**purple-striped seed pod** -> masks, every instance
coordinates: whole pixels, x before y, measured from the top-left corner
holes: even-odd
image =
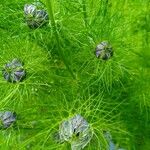
[[[48,23],[49,21],[48,13],[47,13],[45,9],[44,11],[44,5],[43,7],[42,3],[38,2],[39,3],[27,4],[25,5],[24,8],[25,19],[27,23],[30,28],[37,28],[42,26]]]
[[[105,131],[103,134],[108,144],[108,150],[126,150],[123,148],[118,148],[117,143],[116,145],[114,141],[113,141],[111,133],[109,131]]]
[[[31,4],[25,4],[24,9],[24,11],[25,15],[29,15],[34,16],[36,12],[36,6]]]
[[[7,128],[11,126],[15,121],[16,123],[16,117],[17,119],[16,114],[15,112],[8,111],[4,111],[6,112],[0,112],[0,119],[2,124],[2,128],[6,129]]]
[[[62,122],[59,127],[59,131],[57,137],[57,141],[58,139],[60,143],[62,143],[66,141],[68,141],[71,145],[72,150],[80,150],[84,148],[90,141],[92,137],[92,131],[88,122],[80,115],[75,115],[75,116],[69,119]]]
[[[111,45],[106,41],[104,41],[102,42],[96,46],[95,53],[95,54],[97,58],[101,58],[102,60],[106,60],[110,59],[113,55],[113,49]]]
[[[8,81],[9,82],[17,82],[22,81],[26,74],[25,69],[24,70],[22,62],[17,59],[14,59],[3,66],[5,67],[3,68],[2,72],[4,79]]]

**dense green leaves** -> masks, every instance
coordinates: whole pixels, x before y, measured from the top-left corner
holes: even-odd
[[[149,5],[149,0],[136,0],[132,1],[118,0],[50,0],[52,1],[41,0],[46,5],[49,15],[50,23],[40,28],[32,29],[28,28],[24,16],[24,5],[32,3],[32,0],[5,0],[0,3],[0,65],[1,71],[6,63],[15,58],[19,58],[24,64],[24,68],[26,71],[26,78],[20,82],[13,84],[6,81],[1,72],[0,81],[0,111],[10,110],[17,112],[17,120],[15,126],[12,126],[6,130],[0,130],[0,149],[42,149],[46,150],[51,149],[61,149],[67,150],[71,149],[70,144],[66,143],[57,143],[54,139],[55,134],[58,130],[60,123],[68,118],[77,114],[81,114],[87,121],[93,129],[93,137],[85,149],[94,150],[103,149],[107,149],[109,143],[104,136],[104,132],[109,132],[112,136],[112,140],[118,148],[145,150],[149,149],[150,133],[149,125],[150,123],[150,104],[149,100],[150,96],[149,92],[150,74],[150,54],[149,50],[150,46],[149,14],[150,10]],[[108,41],[111,45],[113,49],[113,57],[105,61],[95,58],[95,47],[103,41]]]

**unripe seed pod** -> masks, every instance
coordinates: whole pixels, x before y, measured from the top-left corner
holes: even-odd
[[[2,128],[7,128],[11,126],[16,120],[16,113],[15,112],[7,111],[5,112],[0,112],[0,119],[2,123]]]
[[[29,15],[34,16],[36,12],[36,6],[31,4],[29,5],[30,4],[26,4],[24,7],[24,11],[25,15],[31,14]]]
[[[24,8],[25,19],[27,23],[27,25],[31,28],[37,28],[42,26],[49,22],[48,12],[47,14],[46,10],[44,10],[44,5],[43,7],[42,3],[38,2],[39,3],[27,4],[25,5]]]
[[[106,60],[110,59],[111,56],[113,56],[113,51],[112,47],[108,42],[104,41],[99,44],[97,46],[95,50],[95,54],[97,58],[101,58],[102,60]]]
[[[67,120],[62,122],[59,128],[59,136],[58,136],[61,143],[66,141],[70,141],[71,142],[71,146],[72,150],[79,150],[84,148],[90,141],[92,137],[92,131],[89,124],[88,123],[81,115],[75,115],[75,116]]]
[[[23,69],[23,65],[18,59],[14,59],[6,64],[5,65],[2,71],[2,72],[4,79],[10,82],[18,82],[20,81],[25,77],[26,73],[24,67]]]
[[[107,140],[108,146],[108,150],[126,150],[123,148],[118,148],[114,141],[113,141],[111,133],[109,131],[105,131],[104,134],[105,139]]]

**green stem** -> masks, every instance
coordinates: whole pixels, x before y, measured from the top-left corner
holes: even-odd
[[[106,17],[108,10],[108,6],[109,0],[105,0],[107,1],[104,1],[104,13],[103,11],[104,15],[103,13],[104,17]]]
[[[52,5],[52,0],[45,0],[48,11],[49,16],[51,21],[51,23],[55,36],[57,43],[58,49],[58,53],[59,55],[62,59],[66,67],[70,73],[73,78],[75,79],[76,78],[72,70],[68,64],[68,61],[66,59],[61,46],[59,36],[58,34],[56,25],[53,12]]]
[[[82,6],[84,19],[85,26],[89,25],[88,24],[87,13],[86,4],[86,0],[82,0]]]

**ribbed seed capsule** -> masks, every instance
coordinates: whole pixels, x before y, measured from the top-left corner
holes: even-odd
[[[42,26],[49,22],[48,19],[49,21],[48,13],[44,10],[44,6],[39,2],[31,4],[26,4],[24,7],[24,9],[25,19],[27,23],[30,28],[37,28]]]
[[[31,4],[29,5],[30,4],[26,4],[24,7],[24,11],[25,15],[31,14],[29,15],[34,16],[36,11],[36,6]]]
[[[71,146],[72,150],[80,150],[84,148],[90,141],[92,137],[92,131],[89,124],[88,123],[81,115],[75,115],[75,116],[67,120],[62,122],[59,128],[59,140],[61,143],[67,141],[71,143]]]
[[[20,81],[25,77],[26,73],[24,67],[23,69],[23,65],[22,62],[17,59],[14,59],[6,64],[5,65],[2,71],[2,72],[4,79],[8,81],[9,82],[18,82]]]
[[[0,119],[2,123],[2,128],[7,128],[11,126],[16,120],[16,113],[15,112],[7,111],[5,112],[0,112]]]
[[[112,47],[108,42],[104,41],[99,44],[97,46],[95,50],[95,54],[97,58],[101,58],[102,60],[106,60],[110,59],[111,56],[113,56],[113,51]]]
[[[104,132],[104,136],[107,141],[108,145],[108,150],[126,150],[123,148],[118,148],[116,144],[115,144],[109,131],[105,131],[107,132]]]

